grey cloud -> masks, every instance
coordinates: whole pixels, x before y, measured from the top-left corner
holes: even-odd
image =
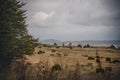
[[[61,6],[57,11],[56,9],[56,16],[55,14],[51,20],[55,21],[59,20],[57,21],[62,21],[72,24],[70,23],[81,25],[98,25],[115,26],[119,25],[119,16],[115,14],[118,13],[114,11],[112,12],[111,13],[109,9],[107,9],[106,4],[105,6],[102,2],[103,0],[102,1],[90,0],[74,0],[76,1],[70,0],[70,1],[65,3],[66,5]],[[96,2],[95,5],[94,4],[93,6],[94,2]]]
[[[35,1],[31,0],[21,0],[22,2],[26,2],[27,3],[24,8],[33,13],[40,11],[43,11],[48,12],[57,8],[58,6],[59,8],[59,5],[63,3],[64,0],[33,0]]]
[[[28,17],[27,21],[29,24],[28,29],[30,33],[31,34],[37,37],[37,36],[43,39],[52,38],[56,38],[62,40],[69,39],[67,40],[77,39],[81,40],[82,39],[118,39],[120,33],[118,30],[120,26],[120,17],[119,12],[120,14],[119,0],[33,0],[24,0],[24,2],[27,2],[27,5],[23,8],[28,10],[27,15],[28,13]],[[34,15],[39,12],[43,12],[48,15],[52,12],[54,12],[54,14],[50,17],[43,21],[40,21],[40,16],[38,16],[38,19],[33,18]]]
[[[59,2],[66,2],[64,1],[58,0],[39,0],[33,1],[29,0],[28,4],[33,5],[26,8],[31,9],[27,11],[29,12],[28,14],[30,14],[30,11],[33,13],[32,16],[35,12],[42,11],[46,11],[44,12],[55,10],[56,12],[56,16],[52,17],[54,18],[50,20],[53,21],[51,20],[56,21],[58,20],[59,22],[60,20],[63,21],[63,20],[69,23],[85,25],[106,25],[110,26],[111,25],[116,26],[116,23],[118,27],[119,23],[120,23],[118,19],[120,19],[119,17],[120,17],[118,13],[119,13],[118,7],[115,7],[116,3],[118,4],[119,1],[117,0],[96,0],[98,1],[94,0],[66,0],[66,1],[67,2],[62,5],[63,6],[57,6],[61,3]],[[110,11],[112,10],[108,10],[112,8],[111,7],[107,7],[111,5],[113,9],[114,7],[115,8],[117,9],[116,12],[114,8],[112,12]],[[104,4],[106,3],[107,5]],[[27,0],[26,1],[27,3]],[[100,13],[102,14],[99,14]]]

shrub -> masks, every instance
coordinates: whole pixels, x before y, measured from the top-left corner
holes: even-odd
[[[92,56],[89,56],[88,59],[89,60],[93,60],[96,59]]]
[[[39,50],[38,54],[42,54],[46,52],[44,51]]]
[[[56,54],[58,57],[62,55],[60,53],[56,53]]]
[[[99,57],[102,59],[104,59],[104,57]]]
[[[96,69],[96,73],[104,73],[104,69],[97,67]]]
[[[52,69],[51,67],[52,72],[57,71],[61,71],[61,66],[58,64],[56,64],[52,66]]]
[[[81,56],[88,57],[88,55],[87,55],[83,55]]]
[[[71,46],[68,48],[73,49],[73,47]]]
[[[107,57],[106,60],[106,62],[111,62],[111,58]]]
[[[91,48],[91,47],[88,43],[86,46],[85,44],[83,48]]]
[[[43,47],[47,47],[47,44],[43,44]]]
[[[68,54],[66,53],[64,53],[64,56],[68,56]]]
[[[56,50],[54,49],[50,50],[53,52],[56,52]]]
[[[96,56],[96,58],[101,58],[98,56]]]
[[[50,54],[50,56],[54,56],[54,54]]]
[[[79,44],[76,46],[82,48],[82,46],[83,45]]]
[[[113,60],[112,63],[120,63],[120,60]]]
[[[56,46],[56,48],[59,48],[59,46]]]

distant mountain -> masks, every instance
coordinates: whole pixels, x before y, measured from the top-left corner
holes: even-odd
[[[74,45],[83,44],[81,45],[89,44],[95,46],[109,46],[113,44],[119,46],[120,46],[120,40],[85,40],[83,41],[72,41],[70,42]]]
[[[52,44],[57,43],[58,44],[63,43],[61,41],[54,39],[49,39],[40,41],[41,43],[48,44]]]
[[[64,43],[66,45],[67,45],[71,42],[73,46],[74,44],[75,46],[79,44],[83,45],[88,44],[92,45],[93,46],[109,46],[113,44],[119,46],[120,46],[120,40],[90,40],[78,41],[64,41],[64,42],[54,39],[49,39],[45,40],[42,40],[41,43],[48,44],[52,44],[57,43],[58,45],[62,45]]]

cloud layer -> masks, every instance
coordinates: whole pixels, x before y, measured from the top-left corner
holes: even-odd
[[[41,39],[50,39],[69,40],[104,40],[115,39],[119,39],[120,21],[120,15],[119,17],[120,10],[119,5],[120,1],[118,0],[34,0],[36,1],[30,0],[23,0],[28,4],[23,8],[27,10],[28,20],[27,18],[28,25],[29,23],[28,29],[30,33],[31,34],[36,37],[38,37]]]

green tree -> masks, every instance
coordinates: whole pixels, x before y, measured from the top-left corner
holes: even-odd
[[[17,55],[17,56],[22,57],[24,53],[25,54],[32,54],[34,50],[34,48],[36,45],[37,39],[33,39],[33,37],[32,36],[28,34],[26,27],[27,27],[25,19],[26,19],[25,12],[27,11],[23,10],[22,9],[22,8],[25,4],[24,3],[17,0],[0,0],[0,63],[9,63],[13,58],[13,57]]]

